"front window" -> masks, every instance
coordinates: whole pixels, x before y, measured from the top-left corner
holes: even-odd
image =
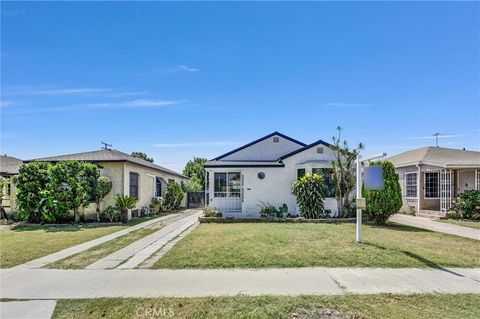
[[[329,198],[334,197],[335,197],[335,190],[334,175],[334,170],[331,168],[312,168],[312,174],[317,174],[321,176],[323,176],[325,183],[325,197]]]
[[[138,192],[139,184],[138,186],[139,179],[139,175],[138,173],[130,172],[129,175],[129,196],[134,198],[138,199]]]
[[[302,169],[297,169],[297,179],[299,179],[304,176],[305,176],[306,172],[305,168],[300,168]]]
[[[228,172],[224,173],[214,173],[214,197],[240,197],[241,189],[241,176],[240,172]]]
[[[439,198],[439,173],[437,172],[426,172],[424,182],[425,198]]]
[[[156,176],[155,193],[155,197],[161,197],[162,195],[162,186],[161,179],[157,177]]]
[[[405,173],[405,197],[408,198],[417,198],[417,174],[416,172],[412,172],[410,173]]]

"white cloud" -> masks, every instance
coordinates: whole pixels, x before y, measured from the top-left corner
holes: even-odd
[[[81,95],[100,95],[104,96],[117,97],[137,95],[142,95],[148,93],[147,91],[130,91],[117,88],[110,88],[88,87],[42,87],[24,86],[22,87],[12,87],[4,89],[4,95],[23,96],[58,96]]]
[[[172,67],[160,69],[155,69],[150,72],[156,75],[167,75],[181,73],[192,73],[199,72],[201,71],[197,68],[191,67],[184,65],[177,65]]]
[[[121,102],[115,102],[97,103],[93,103],[81,105],[81,107],[96,108],[126,108],[133,107],[131,108],[152,107],[158,107],[176,105],[181,104],[186,102],[184,101],[173,100],[153,99],[138,99],[129,101]]]
[[[0,107],[2,108],[6,107],[10,107],[16,104],[14,101],[10,100],[0,100]]]
[[[239,144],[235,142],[223,141],[207,141],[203,142],[181,143],[164,143],[156,144],[152,145],[155,147],[162,148],[175,148],[194,147],[199,147],[220,146],[224,146],[237,145]]]
[[[329,102],[322,105],[324,105],[325,106],[343,108],[360,108],[369,107],[373,106],[373,104],[363,103],[347,103],[333,102]]]

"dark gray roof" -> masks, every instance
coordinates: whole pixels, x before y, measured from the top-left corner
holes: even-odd
[[[420,164],[424,164],[446,168],[449,167],[480,167],[480,152],[438,147],[425,147],[416,149],[399,154],[388,158],[396,167]]]
[[[157,170],[163,172],[169,173],[180,177],[189,178],[177,172],[144,160],[116,150],[107,150],[103,149],[101,150],[78,153],[63,155],[48,157],[40,158],[27,161],[38,161],[55,162],[67,160],[73,160],[91,162],[127,162],[139,165]]]
[[[5,155],[1,156],[0,157],[0,174],[14,175],[18,174],[20,166],[23,164],[23,161],[17,158]]]

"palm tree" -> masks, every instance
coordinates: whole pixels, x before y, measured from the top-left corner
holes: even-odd
[[[137,203],[137,199],[129,196],[118,194],[114,197],[116,203],[116,207],[121,211],[121,219],[122,223],[127,223],[128,221],[128,211],[129,209],[133,209],[136,205]]]

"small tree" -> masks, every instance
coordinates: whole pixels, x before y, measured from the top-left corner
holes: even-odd
[[[105,196],[109,194],[112,189],[112,181],[106,176],[100,176],[97,180],[96,184],[95,185],[93,194],[94,194],[96,205],[96,214],[97,222],[100,222],[101,202]]]
[[[51,221],[51,215],[48,211],[48,206],[53,204],[55,200],[50,194],[50,192],[46,192],[50,183],[50,179],[49,170],[52,164],[45,162],[31,162],[20,167],[19,174],[15,182],[17,191],[16,198],[17,206],[21,219],[26,220],[32,223],[37,223]],[[49,200],[42,200],[46,194]]]
[[[7,189],[8,185],[10,182],[10,180],[6,178],[0,177],[0,219],[7,219],[7,215],[5,210],[3,206],[3,201],[7,194]]]
[[[137,204],[137,200],[136,198],[125,195],[124,195],[119,194],[115,195],[114,200],[115,200],[117,209],[120,210],[121,214],[121,219],[122,223],[127,223],[128,221],[128,211],[129,209],[133,209],[136,205]]]
[[[193,178],[193,175],[197,177],[202,188],[200,189],[204,189],[205,185],[205,178],[206,178],[204,165],[207,161],[207,159],[206,158],[194,157],[193,160],[189,160],[186,165],[183,171],[183,174],[188,177]]]
[[[351,195],[356,186],[356,168],[355,164],[357,156],[359,155],[360,151],[364,149],[364,145],[361,143],[354,149],[351,150],[346,140],[341,141],[341,136],[342,128],[337,126],[338,136],[333,138],[333,143],[330,147],[334,155],[334,160],[332,164],[334,171],[333,179],[335,184],[335,195],[337,200],[339,213],[339,217],[346,217],[349,213],[354,199]]]
[[[133,152],[132,151],[131,156],[139,158],[153,163],[154,162],[153,158],[149,157],[148,156],[146,153],[140,152]]]
[[[292,193],[296,196],[296,200],[302,216],[308,219],[312,219],[325,216],[324,211],[325,187],[324,178],[317,174],[312,175],[308,174],[293,182],[292,189]]]
[[[203,184],[202,186],[200,179],[195,175],[197,174],[193,174],[193,176],[191,176],[189,180],[185,181],[184,186],[184,190],[187,192],[198,192],[202,190],[203,188]]]
[[[57,163],[50,168],[51,181],[49,189],[54,190],[59,205],[59,209],[63,212],[73,209],[75,222],[79,222],[80,219],[79,212],[80,207],[87,207],[93,197],[94,184],[99,176],[99,171],[96,165],[89,163],[74,161],[65,161]]]
[[[391,215],[398,212],[402,205],[402,195],[398,176],[395,172],[394,165],[388,161],[378,161],[374,162],[370,162],[369,166],[378,165],[382,165],[384,178],[384,190],[369,190],[363,189],[363,196],[366,198],[367,208],[365,212],[365,216],[374,221],[378,225],[383,225]]]
[[[175,210],[179,208],[182,200],[183,200],[184,194],[182,190],[180,185],[176,182],[172,181],[168,183],[167,188],[167,192],[165,196],[165,200],[164,204],[167,211]]]

